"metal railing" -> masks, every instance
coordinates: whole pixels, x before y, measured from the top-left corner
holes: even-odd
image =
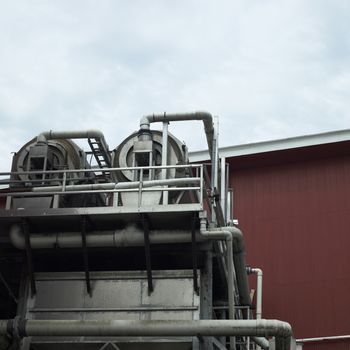
[[[53,197],[52,208],[60,208],[60,200],[63,196],[82,195],[100,195],[104,202],[104,206],[123,206],[121,199],[131,193],[136,193],[137,199],[135,206],[140,207],[148,193],[156,193],[161,196],[166,192],[170,195],[169,202],[165,203],[159,199],[152,205],[182,205],[181,199],[187,193],[191,203],[198,204],[202,207],[206,197],[203,164],[187,165],[147,166],[115,168],[104,168],[103,171],[111,174],[109,181],[105,182],[105,177],[101,176],[101,169],[73,169],[9,172],[0,172],[0,183],[3,187],[0,191],[0,197],[6,197],[6,209],[11,209],[13,198],[28,198]],[[116,182],[117,172],[131,171],[137,173],[137,181],[127,182]],[[165,168],[166,178],[158,178],[156,172],[160,171]],[[175,177],[176,170],[184,173],[184,177]]]

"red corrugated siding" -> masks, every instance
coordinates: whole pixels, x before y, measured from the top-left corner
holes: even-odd
[[[303,350],[350,350],[350,342],[349,340],[345,340],[343,341],[327,341],[311,343],[305,343],[303,346]]]
[[[267,318],[277,318],[291,322],[296,338],[348,334],[350,330],[350,307],[349,302],[350,286],[350,155],[323,159],[302,161],[290,163],[231,170],[231,185],[234,189],[234,216],[239,219],[240,227],[245,234],[247,250],[247,263],[262,268],[264,272],[263,316]],[[234,163],[234,158],[229,160]]]

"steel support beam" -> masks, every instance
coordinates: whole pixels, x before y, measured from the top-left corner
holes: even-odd
[[[91,298],[92,294],[91,284],[90,277],[89,264],[88,257],[88,253],[86,241],[86,235],[87,219],[84,215],[81,220],[81,230],[82,242],[83,256],[84,266],[85,276],[87,291]]]
[[[148,289],[150,295],[152,293],[154,289],[153,284],[152,272],[151,255],[150,244],[149,231],[150,233],[149,224],[149,220],[146,214],[141,214],[141,218],[144,231],[145,256],[147,273]]]
[[[32,252],[30,240],[30,236],[28,220],[26,219],[22,219],[22,230],[24,234],[25,240],[25,245],[27,264],[28,272],[30,280],[31,290],[31,294],[33,297],[36,293],[36,286],[34,272],[33,261],[32,256]]]

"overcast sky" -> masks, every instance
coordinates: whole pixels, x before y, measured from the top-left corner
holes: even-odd
[[[42,131],[96,128],[103,131],[112,149],[137,128],[140,118],[143,114],[205,110],[220,118],[220,145],[224,146],[349,128],[350,76],[350,0],[235,0],[226,1],[162,0],[119,0],[73,0],[47,1],[25,0],[10,1],[0,0],[0,118],[1,122],[0,171],[9,171],[12,150],[16,151],[27,141]],[[186,142],[191,151],[205,148],[205,138],[199,121],[170,126],[170,131]]]

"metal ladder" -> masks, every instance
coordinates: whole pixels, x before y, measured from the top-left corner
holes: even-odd
[[[111,167],[111,157],[109,151],[106,147],[104,143],[102,143],[100,139],[90,138],[88,138],[88,142],[92,153],[98,165],[101,169]],[[110,173],[108,172],[104,172],[104,174],[108,175]]]

